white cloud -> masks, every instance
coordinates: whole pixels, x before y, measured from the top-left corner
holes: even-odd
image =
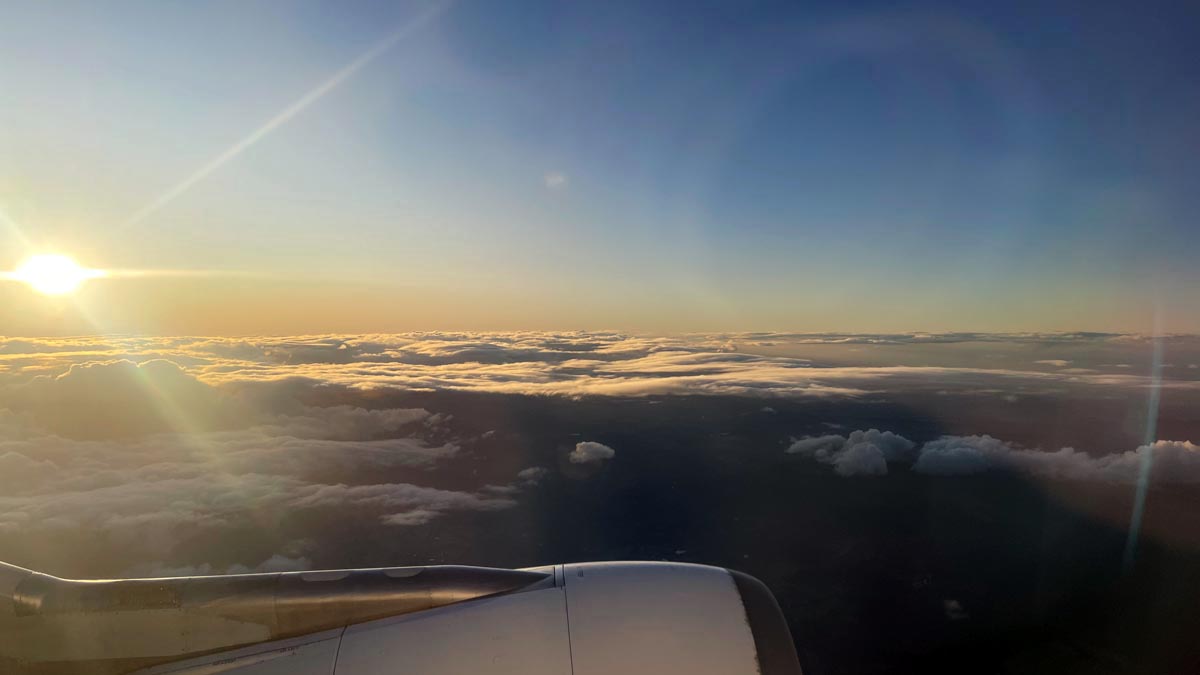
[[[568,177],[563,173],[557,171],[553,171],[545,174],[543,178],[545,186],[552,189],[563,189],[568,185],[569,181]]]
[[[1044,359],[1035,361],[1036,364],[1049,365],[1059,367],[1068,367],[1073,361],[1061,359]]]
[[[852,432],[849,436],[827,435],[794,439],[786,452],[800,455],[831,466],[838,475],[845,476],[887,474],[891,462],[912,462],[911,470],[918,473],[943,476],[969,475],[991,470],[1008,470],[1050,479],[1131,484],[1137,482],[1144,462],[1149,455],[1152,468],[1151,480],[1155,483],[1200,484],[1200,447],[1188,441],[1161,440],[1127,452],[1096,456],[1071,448],[1048,451],[1024,448],[987,435],[967,436],[947,436],[927,442],[916,452],[914,443],[896,434],[872,430]]]
[[[943,475],[953,475],[978,473],[993,467],[995,463],[993,458],[1010,452],[1011,448],[1004,442],[986,435],[965,437],[947,437],[926,443],[922,448],[912,470],[920,473]]]
[[[847,446],[844,450],[838,453],[832,460],[835,473],[843,476],[866,475],[882,475],[888,473],[887,462],[880,448],[870,443],[860,443]]]
[[[1200,447],[1188,441],[1160,440],[1127,452],[1096,456],[1070,448],[1048,451],[1023,448],[985,435],[981,436],[948,436],[925,444],[912,468],[915,472],[938,475],[964,475],[995,469],[1006,469],[1052,479],[1132,484],[1137,482],[1145,459],[1149,456],[1152,469],[1151,480],[1156,483],[1200,484]]]
[[[528,467],[518,472],[517,476],[520,481],[527,485],[534,485],[542,481],[549,474],[549,470],[543,467]]]
[[[888,472],[888,461],[909,460],[914,443],[892,432],[871,429],[857,430],[846,436],[834,434],[794,439],[786,452],[812,458],[820,462],[833,465],[835,472],[842,476],[865,475],[882,475]]]
[[[568,455],[570,462],[579,464],[586,463],[598,463],[612,458],[616,455],[614,449],[606,445],[597,442],[585,441],[576,444],[575,448]]]
[[[794,439],[789,447],[785,452],[810,457],[828,463],[834,453],[840,450],[846,444],[846,436],[831,434],[820,436],[808,436],[798,439]]]

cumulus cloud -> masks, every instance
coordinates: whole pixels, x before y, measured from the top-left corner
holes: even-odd
[[[915,472],[938,475],[955,475],[979,473],[997,465],[999,458],[1012,452],[1012,448],[1006,443],[987,435],[979,436],[958,437],[952,436],[929,442],[924,445],[913,468]]]
[[[1154,483],[1200,484],[1200,447],[1188,441],[1160,440],[1127,452],[1096,456],[1071,448],[1062,448],[1056,451],[1045,451],[1024,448],[984,435],[980,436],[950,436],[926,443],[913,467],[916,472],[937,475],[965,475],[995,469],[1005,469],[1053,479],[1130,484],[1137,482],[1144,462],[1148,460],[1152,470],[1150,478]]]
[[[599,463],[614,457],[615,453],[614,449],[606,445],[597,442],[585,441],[576,444],[575,448],[569,453],[568,457],[570,462],[578,464],[593,463]]]
[[[819,462],[832,465],[836,474],[844,476],[867,475],[882,475],[888,472],[888,461],[908,460],[915,444],[894,432],[871,429],[854,431],[847,436],[832,434],[794,439],[786,452],[812,458]]]
[[[549,470],[543,467],[528,467],[518,472],[517,477],[524,485],[535,485],[543,480],[549,474]]]
[[[794,439],[786,452],[803,456],[833,467],[835,473],[842,476],[881,475],[888,473],[890,462],[911,462],[911,470],[917,473],[939,476],[970,475],[992,470],[1006,470],[1049,479],[1128,484],[1137,483],[1144,464],[1152,467],[1151,479],[1152,483],[1200,484],[1200,447],[1188,441],[1161,440],[1126,452],[1096,456],[1068,447],[1052,451],[1026,448],[986,435],[946,436],[925,443],[917,450],[914,443],[889,431],[871,429],[844,436],[831,434]]]
[[[869,443],[860,443],[847,446],[833,458],[834,472],[843,476],[866,475],[882,475],[887,473],[887,462],[879,447]]]

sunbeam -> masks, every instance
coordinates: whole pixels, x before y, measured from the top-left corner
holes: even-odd
[[[301,97],[265,123],[202,166],[183,180],[141,208],[120,225],[121,230],[136,225],[178,197],[203,179],[305,110],[415,31],[425,25],[448,7],[450,2],[439,2],[426,9],[413,19],[390,33],[361,55]]]

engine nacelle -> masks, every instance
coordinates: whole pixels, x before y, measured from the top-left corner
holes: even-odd
[[[0,634],[0,656],[11,658],[32,673],[71,672],[273,675],[466,675],[473,673],[540,675],[799,675],[800,670],[789,630],[772,594],[754,578],[717,567],[674,563],[616,562],[559,565],[523,570],[442,567],[353,570],[151,580],[70,581],[9,567],[7,617],[0,617]],[[262,635],[250,645],[240,636]]]
[[[791,637],[780,610],[766,587],[752,577],[715,567],[665,563],[586,563],[555,566],[555,587],[499,596],[409,616],[350,627],[342,638],[336,668],[337,675],[371,675],[493,673],[545,675],[797,675],[800,671]]]

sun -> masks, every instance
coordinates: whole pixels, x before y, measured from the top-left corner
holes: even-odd
[[[25,282],[36,291],[48,295],[65,295],[78,289],[87,280],[104,276],[104,271],[84,268],[67,255],[55,254],[44,254],[30,257],[17,268],[9,277],[15,280]]]

